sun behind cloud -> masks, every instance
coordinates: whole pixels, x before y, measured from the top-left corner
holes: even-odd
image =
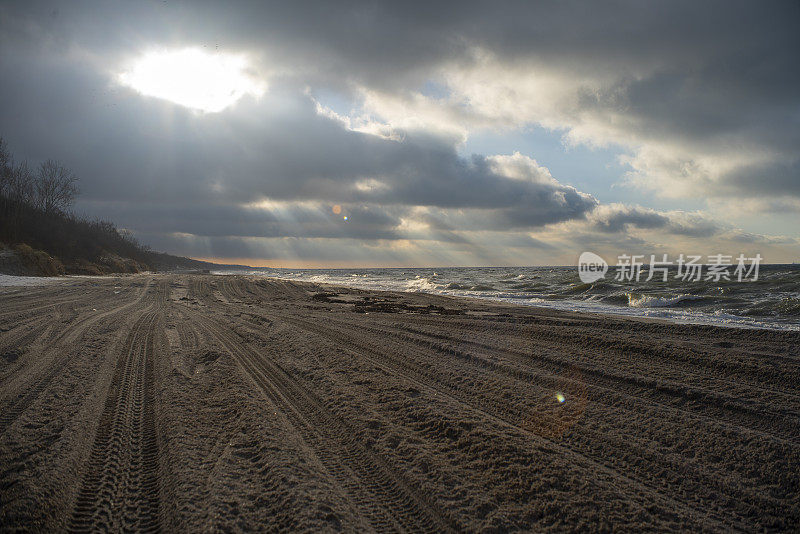
[[[133,61],[128,69],[118,75],[118,81],[144,95],[163,99],[189,108],[207,112],[219,112],[230,106],[246,95],[261,96],[267,88],[265,81],[254,78],[248,71],[249,63],[246,57],[242,55],[217,53],[211,54],[196,48],[185,48],[176,50],[163,50],[147,52]]]

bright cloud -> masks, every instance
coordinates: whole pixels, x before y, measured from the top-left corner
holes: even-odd
[[[132,61],[130,67],[118,75],[118,81],[144,95],[163,99],[190,108],[208,112],[219,112],[230,106],[246,95],[261,96],[266,89],[266,84],[250,74],[248,60],[243,55],[219,54],[211,54],[196,48],[186,48],[175,50],[162,50],[148,52]]]

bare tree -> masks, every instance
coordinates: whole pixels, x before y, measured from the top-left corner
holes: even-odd
[[[35,194],[34,203],[47,213],[66,211],[73,203],[78,193],[77,178],[70,170],[53,160],[48,160],[41,164],[39,170],[35,185]]]
[[[13,158],[8,149],[7,144],[4,139],[0,137],[0,195],[6,197],[9,193],[9,185],[11,181],[11,174],[13,171]]]
[[[11,163],[11,155],[9,151],[8,152],[8,147],[6,141],[0,136],[0,168],[4,168]]]
[[[15,165],[11,156],[5,148],[3,140],[0,138],[0,194],[6,202],[11,201],[25,203],[32,203],[35,191],[35,176],[28,166],[26,161]]]
[[[36,191],[36,178],[26,162],[22,162],[10,168],[8,187],[8,195],[11,199],[21,203],[29,204],[33,201]]]
[[[15,165],[12,156],[8,150],[4,139],[0,138],[0,207],[7,226],[6,235],[13,238],[17,236],[25,206],[31,204],[34,194],[34,187],[35,177],[25,162]]]

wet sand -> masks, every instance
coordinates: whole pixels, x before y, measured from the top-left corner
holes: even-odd
[[[800,525],[800,333],[680,325],[569,313],[429,295],[370,292],[253,278],[194,275],[138,275],[67,281],[45,287],[0,288],[0,530],[112,530],[221,531],[278,530],[332,531],[679,530],[727,531],[796,530]]]

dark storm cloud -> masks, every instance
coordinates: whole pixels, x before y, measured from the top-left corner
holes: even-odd
[[[173,233],[190,234],[213,237],[239,236],[244,237],[352,238],[365,239],[398,239],[402,237],[395,230],[401,221],[394,212],[399,211],[375,206],[343,206],[340,214],[333,213],[330,205],[315,207],[291,204],[269,207],[244,207],[234,204],[164,204],[150,203],[145,206],[137,206],[125,202],[83,201],[78,204],[79,210],[114,221],[123,228],[131,228],[140,233],[158,233],[168,229]]]
[[[237,236],[187,236],[163,233],[142,233],[136,235],[161,250],[170,250],[175,254],[206,258],[255,258],[266,261],[281,260],[293,263],[300,262],[326,260],[326,266],[330,266],[330,262],[338,262],[350,264],[354,262],[370,263],[398,264],[408,262],[408,258],[390,248],[365,246],[361,240],[347,239],[303,239],[288,237],[274,239],[266,238],[245,238]]]
[[[609,210],[598,214],[594,221],[594,228],[603,232],[619,232],[625,230],[628,225],[644,229],[663,228],[669,224],[669,218],[652,210],[647,210],[635,208],[622,207],[614,210]]]
[[[743,167],[731,173],[725,185],[732,195],[742,190],[755,196],[768,196],[777,198],[786,197],[800,197],[800,161],[795,161],[791,163],[768,163]],[[797,121],[797,130],[800,131],[800,117]],[[800,138],[797,145],[800,146]]]
[[[601,205],[588,215],[589,229],[604,233],[615,233],[628,232],[633,229],[648,230],[660,230],[666,234],[698,238],[709,237],[720,233],[723,229],[716,223],[696,213],[676,212],[660,212],[650,209],[637,206],[630,206],[618,204]]]
[[[17,59],[14,77],[0,91],[1,100],[19,102],[0,111],[0,123],[6,126],[11,142],[26,147],[25,154],[34,159],[54,157],[67,163],[80,175],[84,200],[184,203],[214,204],[221,201],[246,203],[263,199],[317,201],[335,203],[358,201],[383,204],[504,209],[514,226],[536,226],[579,216],[597,203],[592,198],[556,183],[535,183],[507,178],[493,173],[482,155],[466,160],[458,156],[454,147],[435,137],[419,134],[400,142],[346,129],[341,122],[317,114],[313,102],[283,86],[274,87],[262,103],[245,102],[227,114],[199,115],[178,106],[138,96],[127,90],[111,87],[93,72],[52,64],[30,63]],[[384,187],[375,192],[357,190],[359,179],[378,178]],[[47,76],[59,79],[57,98],[50,98],[54,89]],[[138,207],[141,224],[150,224],[147,210]],[[250,235],[246,225],[239,234],[232,230],[231,235]],[[139,222],[131,220],[131,227],[138,227]],[[380,230],[373,237],[385,237]]]
[[[352,239],[397,239],[402,217],[414,206],[427,206],[442,213],[430,228],[443,242],[465,240],[458,230],[522,229],[584,218],[598,206],[595,198],[560,183],[514,179],[496,174],[484,155],[460,158],[451,138],[409,129],[400,142],[350,130],[341,122],[318,113],[305,88],[336,91],[352,97],[361,87],[401,95],[417,90],[448,66],[465,69],[475,67],[474,49],[484,49],[508,67],[532,61],[574,76],[603,80],[599,87],[584,87],[574,108],[557,111],[566,129],[590,116],[594,126],[605,116],[622,137],[671,149],[682,146],[676,167],[684,169],[683,160],[707,153],[723,157],[732,145],[772,157],[737,166],[704,186],[703,195],[800,196],[798,63],[800,7],[796,2],[554,2],[458,3],[370,2],[169,2],[23,2],[0,4],[0,133],[19,156],[37,161],[56,157],[80,175],[84,208],[109,217],[144,234],[165,231],[214,236],[214,251],[238,256],[249,248],[225,249],[222,236],[317,237]],[[209,50],[246,51],[255,57],[254,71],[269,78],[270,90],[259,103],[246,98],[221,114],[197,114],[170,103],[138,95],[114,83],[112,76],[123,60],[150,46],[200,46]],[[683,235],[713,236],[714,224],[683,224],[659,213],[632,209],[595,222],[599,232],[614,233],[628,228],[663,229]],[[349,226],[344,227],[322,208],[297,207],[281,213],[248,210],[240,205],[264,200],[313,202],[327,210],[333,203],[354,206]],[[373,179],[377,188],[358,185]]]
[[[354,76],[396,87],[398,74],[420,72],[427,66],[439,64],[443,58],[467,58],[466,45],[484,46],[511,60],[533,55],[565,62],[565,67],[623,70],[635,66],[683,66],[682,71],[720,85],[735,76],[738,83],[730,92],[760,93],[766,97],[795,100],[789,83],[798,81],[790,60],[798,42],[795,28],[800,12],[797,2],[778,1],[765,4],[744,1],[676,2],[595,2],[557,1],[544,2],[508,1],[500,4],[488,2],[332,2],[320,1],[295,2],[70,2],[25,2],[6,9],[5,32],[18,37],[33,32],[38,38],[61,46],[77,42],[122,53],[139,44],[183,44],[193,42],[212,47],[264,48],[269,55],[293,61],[301,57],[310,62],[295,69],[328,73],[339,79]],[[742,66],[760,76],[740,78]]]
[[[719,225],[706,219],[698,218],[681,221],[672,220],[666,228],[670,233],[689,237],[696,237],[700,238],[713,236],[719,234],[722,230]]]

